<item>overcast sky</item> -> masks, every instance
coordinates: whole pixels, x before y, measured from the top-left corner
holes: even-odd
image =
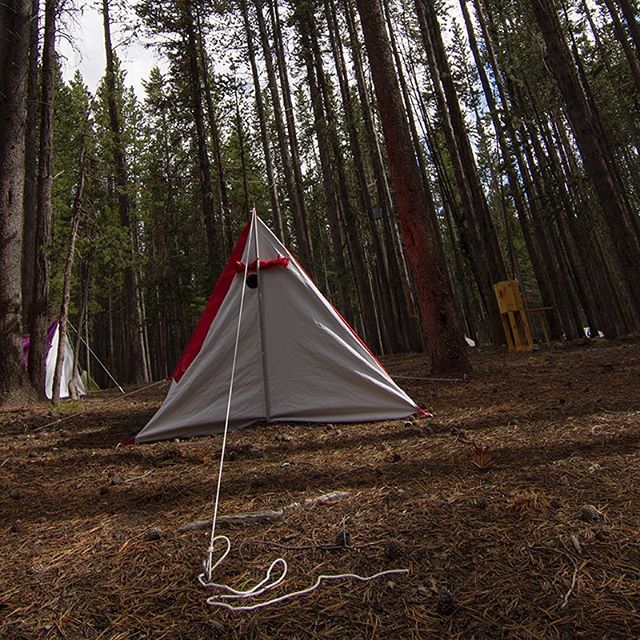
[[[92,6],[86,6],[81,13],[67,20],[63,30],[65,37],[59,38],[58,51],[62,59],[63,74],[66,79],[72,78],[78,68],[90,90],[94,93],[105,70],[105,60],[102,17],[100,12]],[[112,28],[112,41],[126,74],[126,84],[132,86],[140,98],[144,95],[142,80],[148,78],[150,70],[154,65],[164,67],[154,50],[145,48],[140,41],[134,41],[119,47],[124,38],[116,24]],[[74,43],[70,45],[69,39]]]

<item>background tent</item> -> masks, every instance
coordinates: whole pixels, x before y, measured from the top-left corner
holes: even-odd
[[[59,341],[59,324],[56,319],[48,328],[45,349],[46,370],[45,385],[45,394],[48,399],[51,399],[53,395],[53,381]],[[69,389],[69,383],[72,379],[73,373],[74,353],[70,342],[67,336],[65,336],[64,345],[64,357],[63,366],[60,383],[60,398],[66,398],[70,396]],[[30,336],[27,335],[23,337],[23,358],[25,369],[28,364],[28,360],[30,340]],[[77,376],[75,380],[78,394],[82,395],[86,395],[86,389],[81,376]]]
[[[255,214],[253,222],[244,229],[173,375],[173,381],[163,405],[135,440],[139,442],[223,432],[224,428],[237,334],[239,338],[229,421],[230,428],[240,428],[262,420],[274,422],[361,422],[406,417],[421,410],[394,382],[366,346],[319,291],[295,259]]]

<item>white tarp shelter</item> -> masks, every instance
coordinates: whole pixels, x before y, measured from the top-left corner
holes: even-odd
[[[263,222],[254,214],[252,222],[246,226],[210,298],[196,329],[179,362],[164,404],[134,440],[139,443],[178,437],[196,436],[223,432],[237,335],[239,339],[228,428],[238,429],[259,421],[324,423],[329,422],[361,422],[403,418],[422,411],[395,383],[366,346],[320,292],[295,259]]]
[[[45,348],[46,352],[45,373],[45,394],[48,400],[53,397],[53,382],[59,342],[59,324],[57,320],[48,327],[46,344]],[[70,397],[69,384],[73,378],[74,352],[67,335],[65,336],[64,345],[64,356],[63,365],[60,382],[60,399]],[[27,366],[30,341],[29,336],[23,336],[23,356],[25,367]],[[86,395],[87,392],[83,381],[79,374],[75,380],[77,390],[79,395]]]

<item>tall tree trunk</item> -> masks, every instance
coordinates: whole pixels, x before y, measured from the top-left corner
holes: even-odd
[[[547,275],[540,259],[538,249],[530,232],[527,207],[524,199],[516,170],[491,84],[484,66],[484,61],[481,56],[476,36],[467,5],[467,0],[460,0],[460,2],[469,42],[474,58],[498,144],[506,171],[509,188],[533,269],[544,306],[553,306],[553,299],[548,290]],[[481,12],[477,11],[478,20],[482,23],[483,17]],[[493,45],[489,42],[485,42],[487,50]],[[552,324],[555,319],[550,315],[549,319]]]
[[[465,179],[468,186],[481,240],[485,246],[486,256],[494,282],[506,278],[506,272],[490,212],[480,180],[464,118],[460,106],[437,16],[434,0],[418,0],[424,8],[424,24],[430,33],[434,56],[438,71],[439,79],[442,84],[461,161]]]
[[[460,306],[462,310],[467,334],[478,342],[477,323],[485,321],[480,308],[472,303],[472,296],[462,255],[468,265],[472,265],[467,236],[461,228],[461,221],[463,217],[460,213],[458,203],[454,195],[450,180],[443,162],[443,155],[438,143],[425,103],[416,86],[419,107],[422,115],[422,123],[423,131],[440,187],[442,204],[444,210],[447,229],[451,242],[455,276],[458,285],[456,292],[460,298]]]
[[[184,44],[187,52],[188,62],[189,81],[191,86],[191,102],[196,131],[196,143],[198,151],[198,165],[203,217],[207,242],[209,268],[212,281],[216,281],[222,269],[222,263],[220,255],[220,245],[216,229],[214,204],[210,162],[207,147],[207,140],[204,121],[201,75],[198,60],[198,49],[191,0],[184,0],[182,18],[186,36]]]
[[[86,164],[86,144],[85,137],[83,134],[80,155],[78,180],[73,205],[71,223],[68,239],[67,255],[65,263],[63,281],[62,300],[58,319],[59,331],[59,338],[54,371],[52,397],[52,403],[57,404],[60,399],[61,391],[60,386],[65,354],[65,345],[67,334],[68,313],[71,291],[71,281],[77,235],[83,211]],[[69,393],[77,400],[77,394],[70,384]]]
[[[297,134],[297,129],[294,116],[295,112],[292,101],[287,62],[285,55],[282,31],[277,0],[267,0],[275,47],[277,64],[281,87],[284,108],[284,112],[295,179],[296,192],[304,228],[305,242],[308,246],[310,255],[313,263],[313,249],[309,227],[308,213],[304,196],[304,188]]]
[[[234,241],[231,230],[231,208],[225,174],[225,169],[222,158],[222,147],[219,122],[213,95],[213,89],[211,85],[213,79],[213,73],[210,69],[209,59],[204,44],[204,37],[199,14],[197,17],[197,37],[196,37],[202,82],[202,86],[207,109],[209,128],[213,150],[213,155],[216,172],[220,214],[219,218],[220,228],[224,230],[224,234],[226,249],[225,253],[229,254],[232,250]]]
[[[275,173],[273,165],[264,104],[257,65],[252,31],[247,8],[246,0],[240,0],[240,4],[243,20],[249,58],[252,74],[260,134],[265,162],[273,220],[276,235],[282,241],[286,241],[280,207]]]
[[[29,318],[30,345],[28,363],[29,377],[39,395],[45,399],[46,355],[47,329],[49,322],[49,264],[48,253],[51,240],[52,215],[53,157],[53,114],[55,49],[57,0],[45,0],[45,26],[44,35],[40,108],[40,135],[38,169],[37,208],[36,233],[35,237],[36,247],[33,268],[33,288]]]
[[[304,207],[304,202],[300,198],[300,194],[296,182],[296,174],[287,137],[285,121],[279,94],[276,74],[264,16],[262,10],[262,0],[253,0],[256,10],[260,36],[268,79],[277,134],[287,193],[292,211],[298,252],[305,269],[313,276],[313,263]]]
[[[234,83],[235,108],[236,124],[236,128],[238,139],[242,179],[243,193],[243,212],[242,219],[248,222],[251,218],[249,198],[249,193],[245,146],[245,135],[242,122],[238,92],[238,85]]]
[[[110,128],[113,139],[113,154],[116,194],[120,224],[125,229],[128,239],[130,251],[133,255],[133,241],[131,225],[131,206],[125,154],[120,117],[117,105],[115,63],[111,38],[109,8],[109,0],[102,0],[106,65],[105,84]],[[123,311],[125,319],[125,363],[126,373],[124,377],[127,381],[138,383],[143,381],[145,377],[143,357],[141,346],[141,330],[137,294],[137,280],[134,266],[128,264],[124,270]]]
[[[639,97],[635,95],[629,95],[629,91],[624,91],[616,80],[612,65],[610,53],[604,45],[587,0],[581,0],[581,6],[590,28],[591,34],[600,58],[604,66],[607,77],[611,78],[610,85],[616,96],[620,105],[623,117],[630,133],[637,155],[640,155],[640,129],[633,112],[634,108],[636,113],[640,113],[640,106]]]
[[[410,134],[404,117],[398,117],[403,111],[402,98],[394,68],[380,0],[356,0],[362,25],[384,132],[402,234],[419,301],[427,347],[434,373],[469,373],[470,367],[463,335],[454,309],[453,298],[434,210],[430,208],[422,188],[419,169],[413,152]]]
[[[383,247],[386,253],[388,275],[393,303],[393,313],[400,332],[402,350],[407,350],[411,348],[420,349],[419,322],[417,316],[417,305],[411,289],[407,272],[404,268],[403,251],[396,228],[395,211],[384,163],[383,155],[377,134],[369,92],[365,79],[361,52],[362,46],[357,32],[351,0],[343,0],[358,93],[362,110],[366,141],[372,168],[381,220],[381,228],[384,241]]]
[[[37,124],[39,109],[38,89],[39,85],[39,0],[32,0],[32,13],[29,46],[29,68],[27,94],[27,117],[25,129],[25,164],[23,230],[22,281],[22,314],[27,325],[31,307],[31,299],[33,292],[33,267],[35,259],[36,244],[35,240],[37,211],[37,166],[38,128]]]
[[[338,136],[335,112],[333,105],[333,97],[330,93],[318,40],[318,33],[312,14],[308,11],[306,18],[313,60],[322,101],[324,107],[325,133],[331,146],[333,163],[335,170],[338,198],[341,208],[347,243],[349,250],[364,329],[365,338],[375,352],[381,352],[382,346],[379,339],[374,309],[374,303],[365,258],[365,246],[355,211],[351,204],[342,149]]]
[[[23,366],[21,330],[21,267],[23,208],[26,98],[27,85],[30,23],[32,4],[31,0],[8,0],[0,4],[0,240],[1,247],[0,254],[0,405],[22,400],[30,392]]]
[[[613,0],[603,0],[606,6],[612,21],[615,35],[621,46],[628,63],[631,74],[636,87],[636,91],[640,91],[640,61],[638,57],[640,51],[634,52],[630,42],[629,41],[623,23]]]
[[[351,152],[353,157],[358,187],[358,193],[361,208],[366,214],[373,245],[376,262],[383,284],[380,292],[381,296],[376,306],[382,318],[385,329],[381,346],[387,351],[399,351],[402,347],[397,324],[393,315],[393,301],[390,290],[391,286],[387,264],[376,226],[372,202],[366,177],[361,146],[358,134],[353,102],[348,82],[348,78],[342,45],[334,0],[324,0],[325,14],[327,18],[332,51],[340,88]]]
[[[423,39],[427,55],[427,63],[451,162],[461,206],[456,210],[461,216],[457,221],[458,228],[469,251],[472,269],[478,288],[482,304],[487,317],[487,325],[491,342],[498,344],[504,342],[504,334],[493,286],[496,282],[507,279],[504,267],[497,266],[502,258],[490,259],[491,248],[487,245],[487,235],[483,233],[481,219],[486,215],[482,212],[488,210],[482,192],[473,188],[470,179],[473,174],[477,180],[475,164],[463,159],[464,150],[469,143],[454,87],[451,81],[441,36],[437,45],[439,30],[438,24],[429,26],[424,0],[415,0]],[[454,111],[457,115],[455,128],[453,118]],[[439,57],[435,54],[437,49],[441,50]],[[455,104],[458,109],[450,109]],[[448,93],[444,90],[448,85]],[[467,144],[462,143],[463,138]]]
[[[640,58],[640,25],[638,21],[638,15],[637,11],[630,0],[617,0],[620,6],[634,45],[637,57]]]
[[[89,294],[90,266],[89,260],[85,257],[80,268],[80,281],[82,287],[80,305],[73,352],[74,358],[72,378],[76,380],[80,374],[80,358],[82,339],[82,333],[85,332],[88,339],[88,316]],[[91,356],[87,338],[85,347],[86,355],[86,361],[87,391],[90,391],[91,377],[90,360]]]
[[[520,218],[521,226],[535,273],[544,306],[553,307],[552,311],[547,313],[547,319],[552,338],[560,338],[562,334],[557,299],[553,285],[553,281],[549,270],[550,265],[543,257],[546,245],[540,243],[536,224],[534,220],[536,202],[532,185],[528,181],[529,175],[525,165],[524,155],[518,138],[507,87],[498,63],[488,22],[485,16],[482,0],[472,0],[483,38],[487,55],[487,61],[491,69],[498,94],[504,125],[505,134],[510,144],[517,167],[523,182],[523,189],[522,196],[528,206],[530,215]],[[499,123],[500,119],[496,112],[494,117]]]
[[[638,275],[640,267],[640,249],[637,244],[634,231],[625,224],[626,214],[622,200],[615,187],[615,180],[607,159],[606,146],[603,141],[573,64],[552,0],[532,0],[534,13],[547,48],[546,58],[561,91],[577,144],[581,154],[586,172],[592,182],[606,221],[609,226],[612,238],[623,276],[629,289],[636,316],[640,313],[640,279]]]
[[[337,306],[346,316],[351,323],[354,319],[354,315],[350,300],[349,285],[349,276],[344,255],[344,248],[345,244],[341,224],[337,189],[332,167],[329,146],[329,140],[323,107],[321,94],[314,65],[311,41],[312,36],[309,32],[308,19],[304,15],[298,21],[301,43],[301,56],[305,62],[307,73],[307,80],[310,90],[315,129],[319,153],[325,203],[335,264],[337,291]]]

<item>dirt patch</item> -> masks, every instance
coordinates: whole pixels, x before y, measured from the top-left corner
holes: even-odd
[[[640,412],[640,344],[599,342],[510,356],[494,350],[474,352],[475,377],[461,382],[428,380],[428,367],[423,355],[385,357],[384,364],[414,399],[434,413],[434,418],[352,425],[261,425],[230,436],[221,507],[226,514],[278,508],[332,491],[350,492],[348,498],[307,510],[287,510],[284,518],[266,524],[226,525],[220,530],[231,538],[234,548],[216,577],[244,589],[258,580],[273,559],[283,553],[290,566],[285,590],[304,589],[320,574],[350,572],[367,575],[389,568],[406,567],[410,573],[363,584],[345,581],[324,585],[314,594],[260,611],[234,614],[210,608],[196,579],[208,545],[208,531],[176,531],[185,523],[210,517],[220,437],[122,448],[116,446],[139,430],[159,406],[163,394],[151,389],[119,401],[113,393],[101,393],[67,410],[84,413],[51,425],[62,416],[43,404],[0,412],[0,549],[4,560],[0,583],[0,638],[22,639],[239,638],[333,639],[366,638],[628,638],[640,636],[640,456],[638,452]],[[335,549],[336,538],[346,532],[351,546]]]

